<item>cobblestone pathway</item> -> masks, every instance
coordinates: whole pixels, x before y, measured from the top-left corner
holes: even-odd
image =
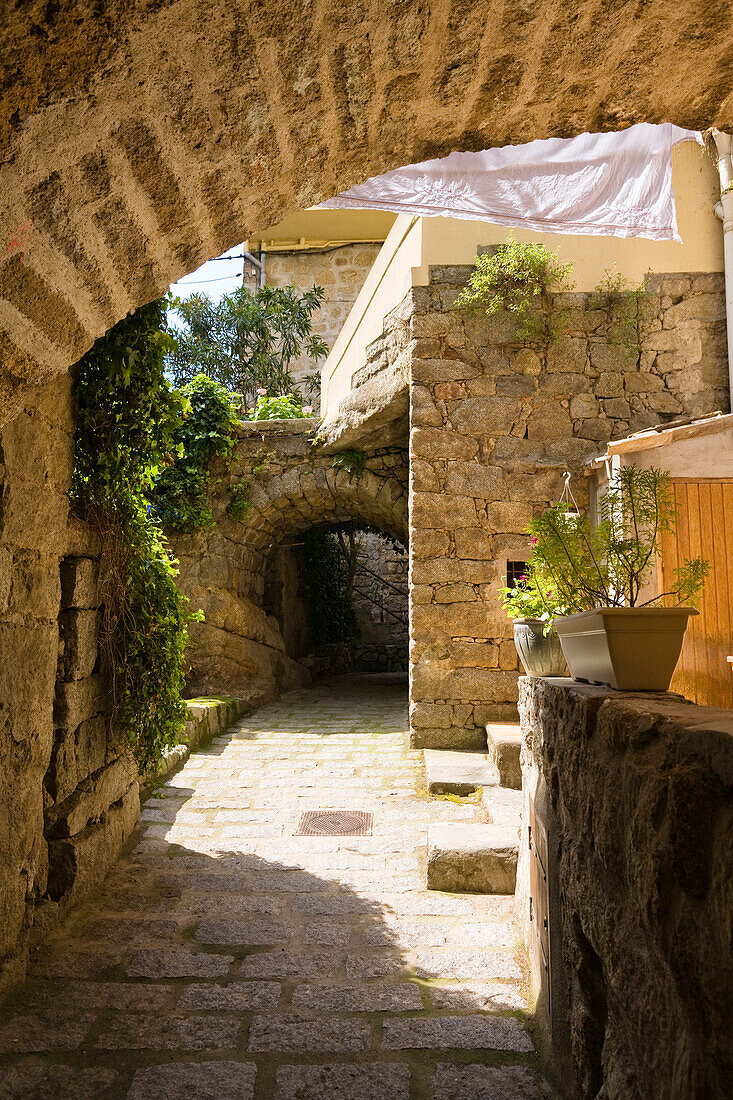
[[[170,1098],[356,1100],[533,1100],[547,1096],[529,1034],[520,1021],[525,1006],[511,897],[435,894],[424,889],[426,829],[430,820],[469,820],[481,810],[423,794],[422,755],[406,749],[405,686],[348,681],[338,685],[294,693],[244,719],[194,757],[144,807],[140,840],[110,875],[95,902],[75,911],[64,930],[35,958],[28,981],[0,1021],[0,1097],[156,1100]],[[333,838],[295,835],[301,812],[321,808],[358,809],[373,813],[373,836]]]

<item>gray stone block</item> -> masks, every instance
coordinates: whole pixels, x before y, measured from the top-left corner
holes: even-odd
[[[452,823],[430,825],[428,832],[428,857],[427,888],[447,891],[510,894],[515,890],[519,832],[512,826]]]
[[[67,557],[61,562],[60,571],[61,575],[62,609],[77,608],[96,609],[99,604],[97,588],[98,574],[98,563],[95,559],[87,557]]]
[[[427,789],[431,793],[450,793],[458,795],[470,794],[480,787],[496,782],[498,776],[487,754],[479,753],[426,749],[424,753]]]
[[[97,660],[98,650],[98,638],[101,615],[99,611],[92,610],[67,609],[62,611],[59,617],[60,638],[62,645],[60,664],[61,679],[65,681],[82,679],[92,675]]]
[[[94,675],[78,680],[74,680],[67,683],[57,683],[54,707],[54,722],[56,726],[71,730],[75,730],[86,720],[104,712],[106,701],[106,693],[101,675]]]
[[[521,769],[520,764],[521,742],[521,729],[518,723],[494,723],[490,722],[486,724],[488,757],[498,772],[500,786],[521,790]]]
[[[384,1022],[383,1045],[386,1049],[424,1049],[443,1048],[490,1049],[520,1052],[531,1052],[534,1048],[527,1033],[517,1020],[476,1014],[425,1018],[389,1019]]]
[[[228,1061],[207,1062],[178,1062],[138,1069],[135,1073],[130,1091],[127,1095],[129,1100],[180,1100],[185,1097],[195,1097],[199,1100],[253,1100],[256,1072],[256,1064]]]

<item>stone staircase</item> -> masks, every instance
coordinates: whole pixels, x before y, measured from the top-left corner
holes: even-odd
[[[428,837],[427,886],[431,889],[453,892],[473,892],[511,894],[515,889],[522,801],[520,758],[521,739],[519,725],[488,723],[487,728],[487,753],[431,749],[424,750],[427,789],[430,794],[465,796],[481,790],[481,803],[487,819],[485,823],[449,822],[429,825]]]

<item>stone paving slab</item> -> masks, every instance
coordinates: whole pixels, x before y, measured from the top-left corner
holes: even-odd
[[[405,688],[347,680],[342,685],[297,692],[242,719],[186,763],[145,806],[141,830],[128,854],[111,872],[96,898],[70,915],[64,928],[36,953],[27,980],[0,1015],[0,1100],[189,1100],[450,1100],[544,1098],[541,1067],[532,1040],[512,896],[437,893],[426,889],[426,845],[428,828],[487,824],[482,804],[430,797],[426,791],[422,754],[407,747]],[[294,837],[301,812],[326,808],[357,808],[375,815],[371,837]]]

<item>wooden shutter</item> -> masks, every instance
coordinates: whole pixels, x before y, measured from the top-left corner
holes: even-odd
[[[709,561],[711,570],[699,604],[700,615],[690,619],[679,664],[671,685],[672,690],[701,705],[733,708],[733,669],[726,658],[733,653],[733,479],[672,479],[678,520],[676,532],[662,534],[659,582],[664,590],[673,581],[674,571],[685,559],[703,557]]]

